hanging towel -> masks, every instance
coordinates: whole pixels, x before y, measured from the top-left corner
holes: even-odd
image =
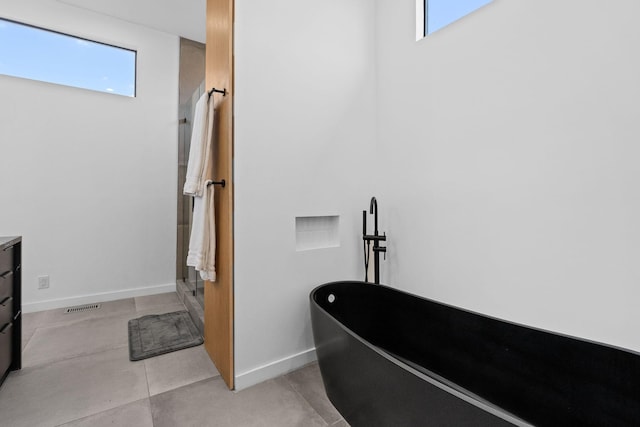
[[[211,138],[213,126],[213,97],[210,97],[206,91],[197,102],[195,108],[192,132],[189,156],[185,183],[183,189],[183,195],[201,196],[204,191],[204,184],[210,161],[211,145]]]
[[[214,185],[206,185],[211,181],[205,181],[204,186],[204,191],[202,197],[194,197],[194,203],[191,232],[187,260],[187,265],[195,267],[203,280],[212,281],[216,281],[215,260],[216,247],[215,224],[214,195]]]
[[[201,279],[214,282],[216,281],[216,267],[215,263],[216,247],[215,201],[215,185],[209,185],[205,192],[206,196],[206,200],[202,201],[205,203],[205,241],[203,244],[203,263],[200,271]]]

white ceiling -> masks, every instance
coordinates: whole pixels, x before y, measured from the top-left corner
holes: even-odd
[[[90,10],[113,17],[200,42],[205,44],[206,24],[206,0],[57,0],[63,3]]]

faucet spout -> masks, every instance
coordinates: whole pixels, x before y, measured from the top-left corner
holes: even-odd
[[[378,212],[377,201],[375,197],[372,197],[370,203],[370,214],[374,214],[374,235],[377,236],[378,234]]]

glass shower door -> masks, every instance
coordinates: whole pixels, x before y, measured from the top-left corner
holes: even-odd
[[[182,118],[180,122],[179,143],[179,162],[178,185],[178,240],[177,263],[178,280],[183,280],[202,308],[204,305],[204,282],[195,268],[186,265],[186,261],[189,248],[189,242],[193,213],[193,198],[182,194],[185,180],[191,140],[193,117],[195,106],[198,100],[204,92],[204,82],[202,82],[192,95],[179,109]]]

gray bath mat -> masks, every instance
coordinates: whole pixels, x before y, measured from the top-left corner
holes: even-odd
[[[148,315],[128,321],[130,361],[140,360],[202,344],[203,339],[186,310],[156,315]]]

